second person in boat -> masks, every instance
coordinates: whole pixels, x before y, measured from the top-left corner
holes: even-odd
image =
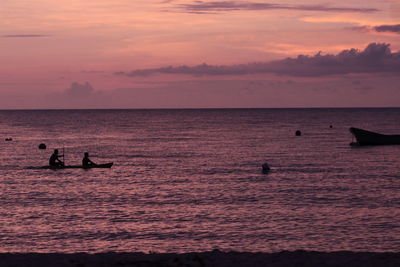
[[[82,165],[83,167],[87,167],[96,166],[97,164],[93,162],[89,159],[89,153],[87,152],[84,153],[84,158],[82,160]]]

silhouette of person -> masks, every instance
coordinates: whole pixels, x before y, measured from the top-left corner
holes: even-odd
[[[86,167],[89,166],[97,165],[96,163],[92,162],[89,158],[89,153],[87,152],[84,153],[84,158],[82,160],[82,166]]]
[[[58,149],[55,149],[49,160],[49,165],[52,166],[64,166],[64,162],[60,160],[60,157],[63,157],[63,155],[58,155]]]

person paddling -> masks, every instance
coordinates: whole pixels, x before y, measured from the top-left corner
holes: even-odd
[[[64,162],[60,160],[60,157],[62,157],[65,155],[58,155],[58,149],[55,149],[49,160],[49,165],[53,167],[64,166]]]
[[[89,153],[87,152],[84,153],[84,158],[82,160],[82,166],[85,167],[93,166],[97,165],[96,163],[92,162],[89,158]]]

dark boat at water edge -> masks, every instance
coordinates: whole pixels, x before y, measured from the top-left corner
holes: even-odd
[[[362,146],[367,145],[400,145],[400,135],[387,135],[373,132],[357,128],[351,127],[349,130],[353,135],[356,139],[356,140],[355,144],[354,142],[350,143],[350,145],[358,145]]]
[[[30,169],[51,169],[55,170],[62,169],[82,169],[101,168],[110,168],[113,166],[113,162],[108,163],[86,166],[80,165],[75,165],[57,166],[50,166],[32,167],[27,167]]]

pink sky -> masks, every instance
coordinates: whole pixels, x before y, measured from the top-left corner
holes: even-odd
[[[400,106],[400,4],[399,0],[297,1],[202,1],[180,0],[173,1],[79,0],[47,0],[25,1],[3,0],[0,6],[0,109],[19,108],[164,108],[219,107],[299,107]],[[353,56],[341,51],[356,48]]]

